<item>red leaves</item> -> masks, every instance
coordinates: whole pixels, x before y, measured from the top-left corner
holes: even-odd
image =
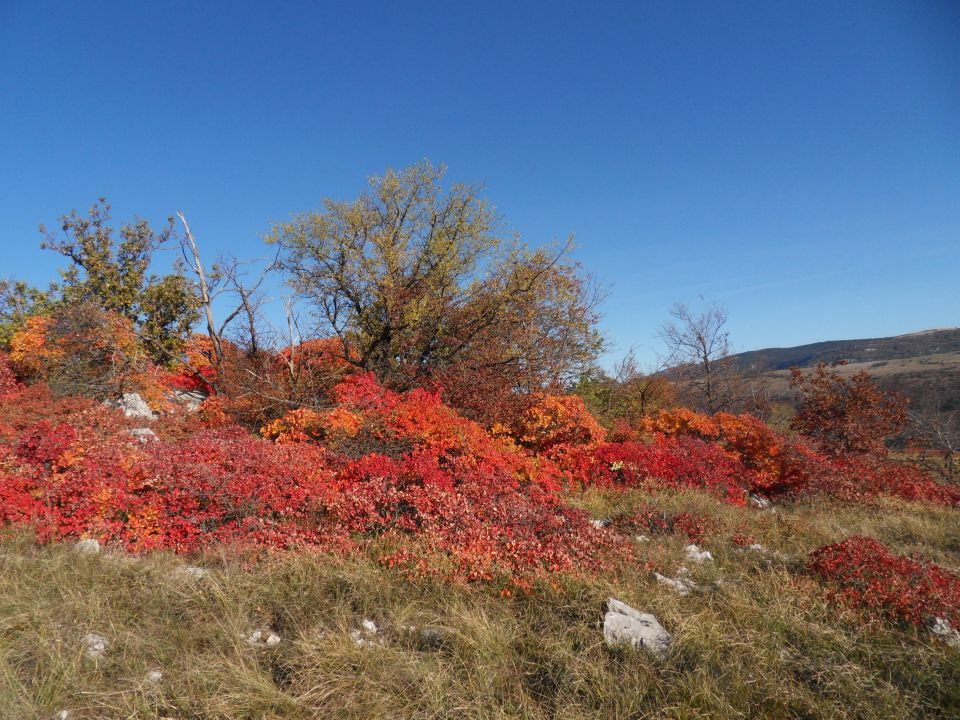
[[[651,490],[699,488],[733,504],[744,504],[748,491],[823,493],[857,499],[881,492],[907,498],[957,503],[957,491],[939,486],[911,468],[846,459],[829,459],[784,438],[752,417],[677,412],[656,416],[652,442],[601,443],[603,433],[577,400],[545,395],[519,417],[515,426],[491,432],[442,403],[439,393],[421,390],[399,393],[384,389],[369,374],[354,374],[332,389],[339,405],[326,411],[295,410],[262,429],[272,443],[234,426],[212,430],[228,421],[216,396],[199,413],[156,423],[163,441],[140,445],[126,434],[130,424],[120,414],[87,401],[54,398],[39,384],[0,401],[0,523],[33,523],[42,539],[88,535],[138,551],[156,547],[187,551],[223,541],[270,547],[375,548],[388,564],[414,575],[436,574],[462,581],[495,579],[522,588],[533,579],[554,572],[595,572],[630,553],[629,544],[618,534],[593,528],[583,512],[566,507],[558,490],[566,483]],[[698,543],[710,527],[703,519],[685,512],[667,516],[647,509],[616,521],[616,528],[651,534],[673,532]]]
[[[875,459],[883,459],[887,453],[885,440],[901,431],[907,422],[906,406],[908,401],[904,396],[882,392],[873,382],[869,374],[863,371],[846,378],[835,371],[829,371],[821,362],[812,373],[806,374],[796,368],[792,370],[791,386],[799,390],[801,397],[801,408],[792,421],[792,427],[812,439],[820,451],[832,457],[864,456]]]
[[[13,395],[19,393],[23,388],[10,366],[9,359],[5,354],[0,353],[0,398]]]
[[[634,443],[605,444],[598,448],[595,455],[597,462],[590,470],[587,480],[589,484],[612,487],[644,488],[649,490],[670,489],[703,489],[732,504],[742,505],[746,503],[747,489],[743,481],[746,472],[741,463],[731,457],[715,444],[687,436],[668,437],[660,436],[652,444]]]
[[[55,425],[44,419],[26,431],[17,445],[17,455],[26,462],[49,469],[57,462],[77,439],[77,434],[73,427],[62,423]]]
[[[829,585],[832,597],[849,606],[863,608],[885,617],[921,625],[931,617],[943,617],[956,626],[960,621],[960,577],[933,563],[894,554],[880,542],[871,538],[855,536],[838,543],[822,547],[811,553],[807,568]]]

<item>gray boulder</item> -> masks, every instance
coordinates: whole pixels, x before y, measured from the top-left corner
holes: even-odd
[[[630,645],[647,651],[659,658],[665,655],[672,640],[671,636],[652,614],[643,613],[618,600],[610,598],[607,605],[607,612],[604,619],[603,631],[604,639],[608,646]]]
[[[193,412],[197,411],[206,399],[206,395],[198,391],[174,391],[169,396],[173,401],[183,406],[189,412]]]
[[[103,405],[116,408],[121,410],[127,418],[147,420],[153,420],[155,416],[154,412],[138,393],[124,393],[119,400],[111,401],[105,401]]]

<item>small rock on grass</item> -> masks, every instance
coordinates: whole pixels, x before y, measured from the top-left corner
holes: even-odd
[[[654,576],[658,583],[671,587],[674,590],[681,596],[687,596],[698,586],[690,579],[682,576],[678,571],[678,577],[672,578],[662,575],[654,571]]]
[[[773,508],[772,502],[767,498],[763,496],[755,494],[749,494],[749,500],[753,506],[764,510]]]
[[[171,576],[178,579],[193,580],[202,580],[210,577],[211,571],[201,567],[188,565],[177,568],[171,572]]]
[[[96,539],[90,538],[79,540],[75,545],[75,547],[78,552],[85,554],[98,554],[101,549],[100,543]]]
[[[88,633],[82,640],[84,647],[84,652],[87,658],[95,661],[102,658],[109,646],[108,640],[103,636],[93,633]]]
[[[687,558],[695,562],[700,563],[713,560],[713,557],[710,551],[701,551],[697,545],[693,544],[686,546],[685,550]]]
[[[927,622],[927,626],[930,633],[936,638],[943,642],[950,647],[960,649],[960,630],[954,628],[947,618],[937,617],[932,617]]]
[[[671,636],[652,614],[643,613],[620,601],[609,597],[603,628],[604,639],[608,646],[629,645],[649,651],[655,657],[660,658],[665,655],[672,640]]]
[[[350,636],[354,643],[361,647],[382,644],[382,639],[378,637],[379,629],[373,620],[365,619],[361,623],[361,629],[356,629],[350,632]]]
[[[259,629],[252,632],[247,638],[248,644],[258,647],[276,647],[281,641],[280,636],[270,630],[265,631]]]

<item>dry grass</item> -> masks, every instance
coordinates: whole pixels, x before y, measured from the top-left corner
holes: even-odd
[[[722,539],[745,529],[771,549],[799,558],[817,545],[857,533],[874,535],[898,551],[920,551],[951,567],[960,567],[960,525],[956,511],[894,505],[877,508],[794,506],[772,513],[724,506],[703,495],[657,496],[656,505],[708,514],[719,531],[709,546],[717,562],[689,568],[704,591],[680,598],[641,569],[646,560],[670,570],[686,563],[681,538],[665,538],[638,546],[638,563],[615,577],[592,580],[568,578],[525,597],[501,599],[493,589],[452,587],[435,581],[410,582],[364,558],[342,559],[290,554],[249,562],[227,555],[194,559],[215,571],[201,581],[176,574],[183,560],[162,554],[137,560],[107,553],[88,557],[64,546],[39,547],[28,534],[9,534],[0,539],[0,719],[50,719],[66,708],[72,720],[99,718],[821,718],[940,718],[960,716],[960,656],[913,630],[874,623],[826,604],[817,585],[796,572],[799,564],[737,551]],[[605,599],[612,595],[653,614],[676,636],[669,656],[659,663],[641,652],[607,649],[600,632]],[[651,501],[650,496],[591,493],[576,500],[599,517]],[[367,617],[380,625],[382,644],[357,645],[349,635]],[[81,641],[91,631],[107,637],[111,645],[101,661],[87,659]],[[283,640],[274,648],[251,647],[245,639],[256,628],[275,630]],[[407,630],[409,625],[438,631],[429,640]],[[164,672],[158,684],[144,679],[154,668]]]

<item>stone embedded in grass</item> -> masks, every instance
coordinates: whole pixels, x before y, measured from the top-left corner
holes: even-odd
[[[149,684],[154,684],[158,683],[162,680],[163,676],[162,671],[158,670],[152,670],[147,673],[145,677],[145,682]]]
[[[603,518],[601,519],[592,519],[589,521],[592,526],[597,529],[603,529],[611,525],[611,520],[608,518]]]
[[[710,551],[701,551],[697,545],[692,544],[685,547],[686,557],[692,561],[700,563],[713,560],[713,557]]]
[[[83,637],[82,643],[84,646],[84,652],[87,658],[95,661],[101,659],[109,646],[108,640],[102,636],[94,633],[90,633]]]
[[[209,578],[211,573],[210,570],[196,566],[189,565],[187,566],[179,567],[172,571],[171,577],[190,580],[201,580]]]
[[[646,650],[656,657],[664,657],[673,638],[652,614],[643,613],[616,599],[609,598],[603,628],[604,639],[608,646],[629,645]]]
[[[639,543],[645,543],[650,541],[649,537],[641,534],[642,535],[636,535],[634,538],[635,541]]]
[[[78,541],[75,545],[75,549],[79,552],[85,554],[97,554],[100,552],[101,548],[99,541],[93,538],[88,538]]]
[[[258,630],[253,631],[247,638],[247,643],[256,647],[276,647],[281,641],[280,636],[271,631]]]
[[[408,625],[402,628],[408,639],[420,650],[436,650],[440,649],[447,643],[448,637],[447,633],[441,629],[433,627],[419,627],[415,625]]]
[[[689,579],[684,577],[670,578],[654,571],[654,576],[658,583],[665,585],[676,591],[679,595],[684,596],[688,595],[697,588],[696,583]]]
[[[760,509],[772,509],[773,506],[771,501],[767,498],[763,496],[750,493],[749,498],[752,505]]]
[[[960,630],[954,628],[948,619],[940,617],[933,617],[928,619],[927,624],[928,630],[933,636],[946,644],[947,646],[960,649]]]
[[[350,636],[354,643],[361,647],[372,645],[382,645],[382,638],[377,637],[379,629],[373,620],[365,619],[361,622],[361,629],[356,629],[350,632]]]

